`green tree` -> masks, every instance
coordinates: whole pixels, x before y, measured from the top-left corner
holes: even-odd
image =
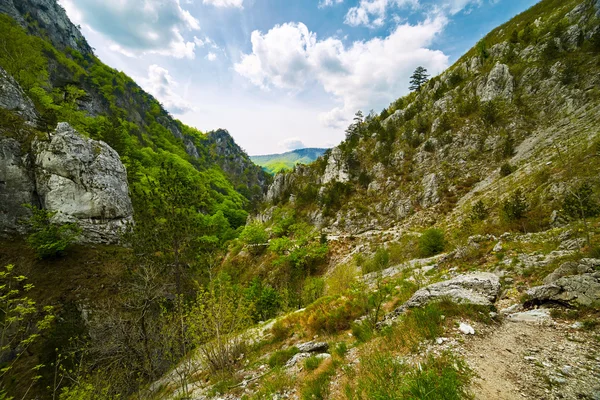
[[[35,251],[38,258],[43,259],[51,258],[63,255],[64,251],[77,239],[81,232],[76,223],[58,224],[54,223],[50,220],[57,213],[38,208],[30,204],[25,204],[24,207],[30,209],[32,213],[31,217],[23,223],[33,232],[28,236],[27,241],[30,247]]]
[[[486,219],[489,215],[489,210],[486,206],[482,200],[478,200],[472,207],[470,214],[470,219],[474,222],[482,221]]]
[[[426,230],[419,239],[419,246],[420,254],[425,257],[429,257],[439,253],[443,251],[445,247],[445,239],[443,231],[436,229],[431,229]]]
[[[427,71],[423,66],[418,66],[410,77],[410,84],[409,89],[412,91],[420,91],[423,84],[427,82],[429,75],[428,76]]]
[[[505,220],[509,221],[516,221],[522,219],[525,215],[529,207],[527,200],[522,190],[519,188],[507,199],[503,202],[502,207],[502,214]]]
[[[247,245],[251,254],[257,255],[262,253],[266,248],[266,244],[268,240],[268,234],[262,224],[258,222],[254,222],[250,224],[245,226],[244,229],[240,235],[240,239]]]

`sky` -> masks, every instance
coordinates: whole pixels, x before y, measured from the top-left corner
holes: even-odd
[[[58,0],[74,23],[80,25],[83,33],[99,58],[108,65],[124,72],[157,98],[174,117],[204,132],[220,128],[227,129],[239,145],[251,155],[278,153],[304,147],[333,147],[343,140],[345,129],[357,110],[379,112],[396,99],[408,93],[409,77],[417,66],[424,66],[433,77],[445,70],[489,31],[535,4],[537,0]]]

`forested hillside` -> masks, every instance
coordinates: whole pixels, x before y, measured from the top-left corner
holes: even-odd
[[[292,169],[295,165],[300,164],[308,165],[324,154],[327,149],[311,148],[303,148],[280,154],[251,156],[252,161],[270,173],[274,174]]]

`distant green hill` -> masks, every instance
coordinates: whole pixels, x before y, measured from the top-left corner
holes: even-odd
[[[251,160],[256,164],[262,167],[266,171],[272,174],[274,174],[283,170],[287,170],[291,169],[298,164],[310,164],[327,151],[327,149],[321,148],[305,148],[303,149],[299,149],[281,154],[264,155],[256,156],[250,156]]]

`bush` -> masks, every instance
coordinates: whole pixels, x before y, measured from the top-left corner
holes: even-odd
[[[315,277],[310,277],[305,280],[302,295],[302,299],[305,306],[310,304],[322,297],[324,293],[325,287],[325,282],[323,278]]]
[[[77,239],[81,232],[80,228],[74,223],[58,225],[51,222],[51,219],[56,213],[27,204],[24,206],[32,211],[32,215],[25,223],[29,227],[32,232],[28,237],[27,241],[30,247],[35,251],[39,259],[46,259],[61,256],[70,244],[71,244]]]
[[[600,212],[600,206],[594,196],[593,188],[588,182],[582,184],[574,190],[571,190],[565,197],[563,201],[563,207],[565,214],[571,218],[576,219],[592,217],[597,216]]]
[[[365,263],[362,268],[363,273],[366,274],[373,272],[380,271],[389,267],[390,256],[388,250],[384,248],[378,248],[373,257],[373,258]]]
[[[245,291],[245,297],[250,306],[253,322],[265,321],[276,316],[278,311],[280,310],[281,300],[278,292],[269,285],[265,285],[256,277]]]
[[[352,323],[352,335],[358,342],[363,343],[369,341],[373,336],[374,332],[371,324],[367,322],[364,321],[356,323]]]
[[[436,229],[427,229],[421,236],[419,240],[419,248],[421,256],[425,257],[429,257],[439,253],[443,251],[445,247],[445,239],[443,231]]]
[[[478,200],[472,207],[470,214],[470,219],[475,222],[485,220],[489,215],[489,210],[485,205],[482,200]]]
[[[505,177],[509,175],[514,171],[514,167],[508,163],[505,163],[501,166],[500,171],[500,175],[503,177]]]
[[[247,245],[249,246],[249,252],[255,255],[262,253],[266,247],[265,245],[268,240],[268,235],[263,225],[257,222],[253,223],[245,226],[244,229],[240,235],[240,239]]]

